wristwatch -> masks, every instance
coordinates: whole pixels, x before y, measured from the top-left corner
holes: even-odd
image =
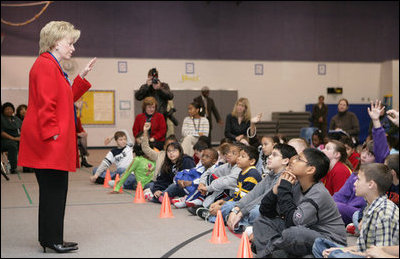
[[[231,212],[235,212],[233,213],[238,214],[240,211],[241,210],[237,207],[233,207],[235,208],[232,208]]]

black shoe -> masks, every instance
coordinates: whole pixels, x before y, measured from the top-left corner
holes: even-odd
[[[202,207],[198,208],[196,211],[196,215],[200,217],[206,221],[207,221],[207,220],[210,215],[209,209]]]
[[[49,245],[41,244],[41,245],[43,248],[43,252],[46,253],[46,248],[49,248],[54,250],[58,253],[66,253],[74,250],[78,250],[78,247],[76,246],[71,247],[67,247],[62,244],[55,244]]]
[[[33,168],[25,167],[23,167],[23,173],[33,173],[34,172]]]
[[[97,177],[96,181],[95,182],[95,183],[100,184],[104,184],[104,181],[105,179],[101,177]]]
[[[81,163],[81,166],[88,167],[92,167],[94,166],[90,164],[85,160],[87,159],[83,159]]]
[[[10,169],[10,174],[17,174],[17,170],[15,169]]]
[[[187,209],[192,215],[196,216],[196,210],[201,207],[203,206],[195,206],[193,207],[188,207]]]
[[[74,242],[68,242],[64,241],[63,244],[63,246],[68,247],[74,247],[78,245],[78,243]]]

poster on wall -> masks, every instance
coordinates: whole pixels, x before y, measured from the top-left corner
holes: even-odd
[[[77,108],[77,114],[80,118],[83,125],[111,125],[115,124],[115,90],[93,90],[85,93],[82,97],[78,102]]]

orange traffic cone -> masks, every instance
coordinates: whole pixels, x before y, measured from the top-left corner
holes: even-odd
[[[217,244],[221,244],[228,243],[231,241],[228,241],[225,230],[225,225],[222,216],[221,210],[218,210],[217,215],[216,221],[215,222],[211,240],[208,240],[212,243]]]
[[[112,190],[116,191],[116,187],[119,181],[120,181],[120,177],[119,174],[116,174],[115,180],[114,183],[114,189]],[[121,186],[119,190],[119,193],[123,193],[123,187]]]
[[[238,258],[253,258],[253,254],[251,250],[251,246],[247,235],[248,234],[244,233],[242,235],[241,241],[238,252],[237,257]]]
[[[111,179],[111,177],[109,169],[107,169],[106,174],[104,181],[103,187],[105,188],[109,188],[110,187],[108,183]]]
[[[145,203],[146,201],[144,197],[142,186],[140,181],[139,181],[136,188],[135,198],[134,199],[134,203]]]
[[[166,191],[164,194],[164,195],[161,207],[161,209],[159,217],[162,218],[172,218],[174,217],[171,210],[170,200]]]

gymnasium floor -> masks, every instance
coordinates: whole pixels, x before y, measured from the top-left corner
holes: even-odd
[[[209,242],[211,238],[214,225],[192,215],[185,209],[175,209],[172,205],[172,212],[175,218],[159,219],[161,205],[152,203],[138,204],[133,203],[135,191],[125,191],[121,194],[109,194],[110,189],[106,189],[101,185],[93,184],[89,182],[90,169],[82,168],[74,173],[69,173],[69,187],[66,210],[64,230],[64,240],[79,242],[79,250],[65,254],[58,254],[49,248],[45,254],[37,241],[38,209],[38,187],[34,173],[22,173],[19,167],[20,174],[9,175],[10,182],[1,177],[1,257],[46,258],[50,257],[67,258],[92,257],[206,257],[214,258],[221,257],[236,257],[240,243],[240,238],[232,233],[226,228],[226,234],[230,244],[213,244]],[[95,166],[99,164],[109,149],[89,150],[90,154],[88,161]],[[352,243],[356,240],[352,237],[348,240]]]

